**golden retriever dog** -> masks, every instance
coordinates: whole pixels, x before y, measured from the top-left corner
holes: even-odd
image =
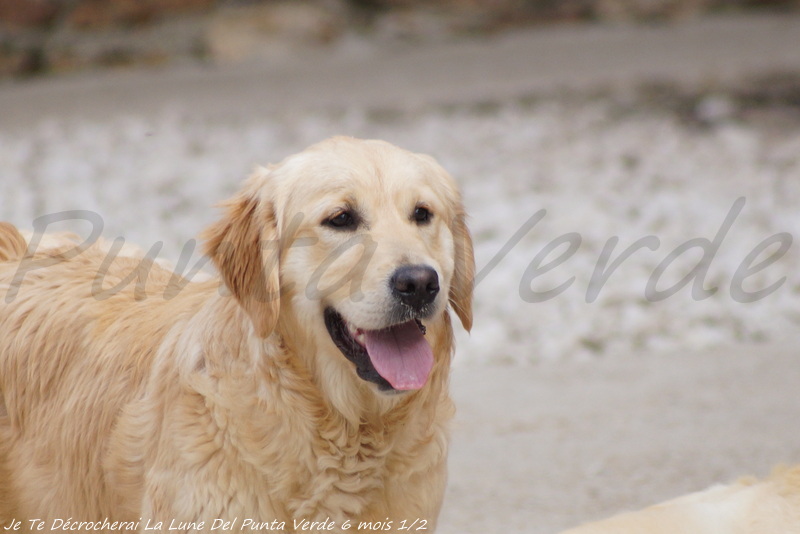
[[[626,513],[601,521],[566,531],[561,534],[800,534],[800,466],[777,472],[764,481],[745,479],[730,485],[720,485],[635,512]]]
[[[339,137],[322,142],[271,167],[259,169],[224,207],[224,217],[204,232],[205,250],[222,278],[191,283],[160,264],[129,250],[120,255],[109,241],[83,245],[66,236],[51,236],[34,249],[12,225],[0,225],[0,523],[17,530],[268,531],[434,530],[445,490],[449,422],[454,411],[447,387],[454,342],[450,311],[470,330],[474,257],[461,200],[454,180],[430,157],[407,152],[384,142]]]

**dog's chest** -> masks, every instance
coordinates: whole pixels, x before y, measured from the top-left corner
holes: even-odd
[[[289,502],[289,508],[295,517],[329,518],[340,521],[360,516],[366,508],[373,507],[381,498],[393,455],[391,440],[382,433],[363,427],[356,432],[339,429],[326,432],[324,428],[308,450],[305,464],[308,469],[302,478],[304,482],[297,497]]]

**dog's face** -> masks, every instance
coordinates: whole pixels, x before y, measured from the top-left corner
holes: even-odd
[[[425,336],[427,326],[441,321],[449,302],[467,330],[471,325],[471,298],[474,269],[471,244],[458,191],[452,178],[432,159],[404,151],[384,142],[336,138],[318,144],[251,178],[243,193],[231,203],[230,216],[210,231],[208,249],[226,283],[253,320],[258,335],[264,337],[272,331],[283,315],[304,327],[304,333],[320,348],[329,347],[349,362],[346,367],[384,392],[422,389],[434,364],[434,354]]]

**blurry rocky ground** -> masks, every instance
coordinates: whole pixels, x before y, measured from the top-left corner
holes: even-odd
[[[773,10],[800,11],[800,0],[0,0],[0,78],[81,71],[89,69],[148,65],[153,66],[186,62],[226,63],[253,60],[286,61],[294,54],[328,47],[355,46],[362,41],[381,42],[386,46],[400,46],[411,43],[458,39],[525,25],[564,24],[579,21],[595,21],[601,24],[622,24],[633,23],[664,24],[719,12]]]

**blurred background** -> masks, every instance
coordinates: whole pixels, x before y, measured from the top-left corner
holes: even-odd
[[[302,0],[280,1],[152,0],[0,0],[0,173],[0,214],[24,227],[35,217],[68,209],[91,209],[103,215],[109,237],[122,236],[146,249],[163,240],[159,254],[174,261],[190,252],[191,240],[215,215],[210,206],[228,196],[255,165],[273,162],[335,133],[382,138],[438,158],[462,183],[477,244],[479,279],[476,308],[483,316],[465,350],[464,361],[524,362],[614,354],[621,351],[713,346],[729,342],[765,342],[793,332],[800,317],[800,281],[794,272],[797,246],[781,252],[780,237],[748,264],[780,254],[774,263],[746,278],[744,290],[753,293],[785,278],[778,288],[748,303],[731,294],[734,275],[754,248],[775,234],[788,233],[786,245],[800,222],[796,206],[800,195],[800,4],[795,1],[691,0],[570,0],[565,2],[509,0]],[[669,261],[670,253],[692,238],[714,239],[740,196],[747,201],[712,255],[695,246]],[[557,240],[570,233],[580,234],[579,248],[550,273],[529,281],[529,265],[557,260],[569,244]],[[655,303],[644,291],[662,261],[669,265],[653,287],[676,293]],[[640,247],[604,275],[625,250],[647,235],[658,238],[657,250]],[[560,295],[538,303],[531,292],[553,288],[574,279]],[[700,264],[704,274],[683,287],[681,280]],[[527,220],[542,208],[548,215],[523,232]],[[695,297],[693,288],[719,288],[713,296]],[[496,256],[520,229],[511,251]]]
[[[232,194],[255,165],[273,163],[323,138],[337,134],[381,138],[437,158],[461,183],[475,240],[478,272],[473,333],[460,332],[454,388],[460,410],[442,532],[546,532],[626,507],[638,506],[747,472],[763,473],[773,464],[800,460],[796,391],[800,370],[795,358],[800,318],[800,278],[797,274],[800,189],[800,3],[796,0],[349,0],[222,1],[216,0],[0,0],[0,218],[29,229],[37,217],[69,210],[91,210],[101,215],[106,238],[122,237],[190,271],[198,259],[194,237],[218,215],[212,206]],[[86,220],[51,226],[88,233]],[[558,267],[533,278],[536,265],[553,261]]]
[[[605,24],[666,24],[721,14],[792,13],[800,10],[798,0],[364,0],[0,0],[0,77],[70,72],[87,68],[166,64],[181,61],[229,62],[255,58],[291,59],[291,54],[310,48],[338,46],[344,41],[362,38],[400,42],[432,42],[467,36],[494,34],[514,28],[547,26],[586,22]]]

